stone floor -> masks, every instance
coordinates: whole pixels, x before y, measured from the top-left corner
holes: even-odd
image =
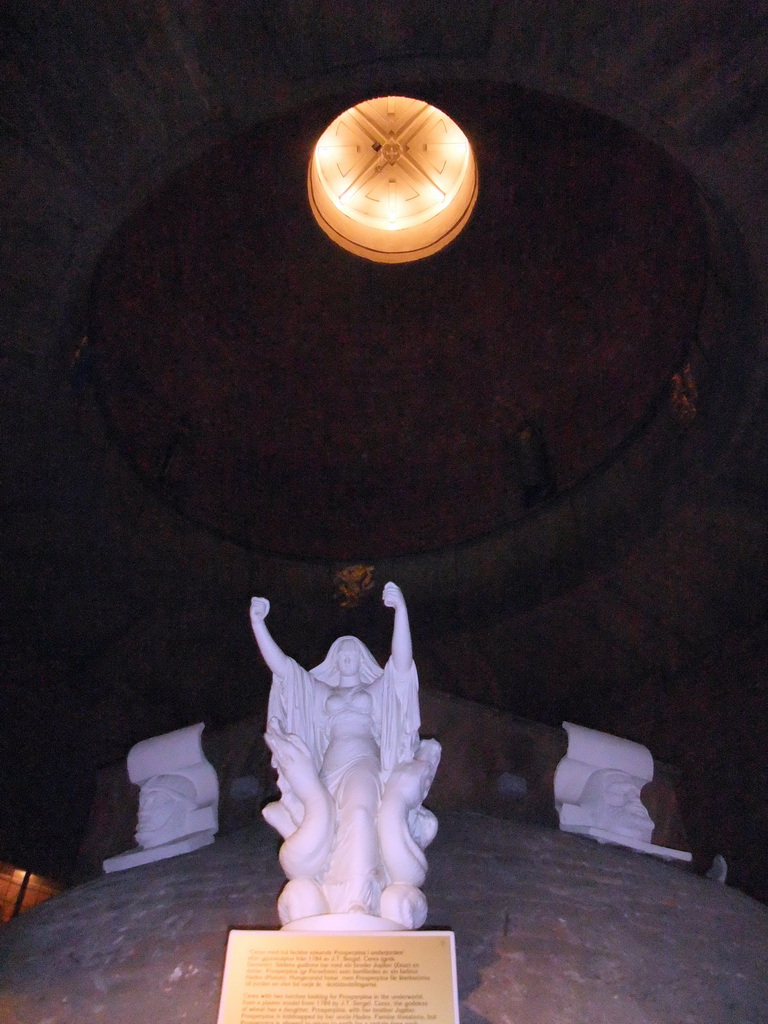
[[[456,939],[462,1024],[768,1024],[768,908],[737,891],[673,865],[549,829],[467,813],[443,814],[430,857],[428,926],[453,929]],[[274,833],[261,826],[236,833],[187,856],[103,877],[58,896],[0,929],[0,1019],[5,1024],[137,1024],[215,1024],[227,931],[230,926],[276,927],[275,899],[281,884]]]

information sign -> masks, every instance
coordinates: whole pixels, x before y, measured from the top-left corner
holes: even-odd
[[[386,932],[359,934],[326,934],[239,929],[229,932],[218,1024],[459,1024],[453,932]]]

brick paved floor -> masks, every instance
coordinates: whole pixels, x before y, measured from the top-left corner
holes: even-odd
[[[462,1024],[768,1024],[768,909],[737,891],[646,856],[599,845],[580,837],[476,814],[444,813],[430,855],[428,926],[452,928],[456,934]],[[215,1024],[227,931],[230,926],[277,927],[275,900],[282,882],[276,859],[277,837],[265,826],[233,834],[193,854],[101,878],[64,893],[0,929],[0,1021],[7,1024]]]

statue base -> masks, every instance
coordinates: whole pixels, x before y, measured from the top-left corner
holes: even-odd
[[[367,914],[355,913],[347,913],[329,914],[331,913],[296,919],[282,926],[282,931],[337,934],[408,931],[403,925],[387,919]]]

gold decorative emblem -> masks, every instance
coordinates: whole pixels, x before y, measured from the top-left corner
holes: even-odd
[[[373,577],[374,567],[359,564],[339,570],[335,573],[334,581],[339,603],[342,608],[352,608],[357,607],[366,595],[375,586]]]

